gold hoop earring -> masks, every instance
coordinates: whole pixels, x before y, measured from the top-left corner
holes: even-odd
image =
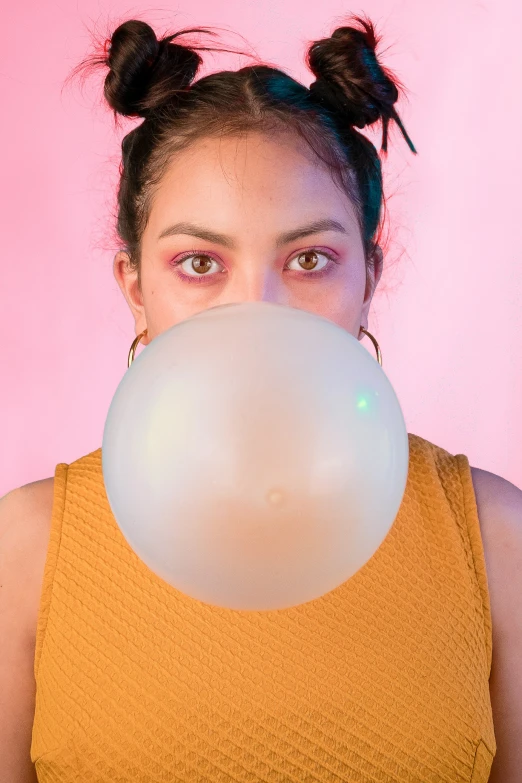
[[[147,328],[141,334],[136,337],[132,343],[129,353],[128,358],[128,369],[134,360],[135,354],[136,349],[140,341],[143,337],[147,335]]]
[[[382,356],[380,348],[378,343],[374,336],[369,332],[361,326],[359,330],[369,337],[373,343],[376,351],[377,356],[377,360],[382,368]]]
[[[129,353],[128,358],[128,369],[134,360],[136,349],[140,341],[147,333],[147,328],[141,334],[136,337],[132,343]],[[368,331],[361,326],[359,330],[369,337],[373,343],[376,350],[377,360],[382,368],[382,356],[380,348],[378,343],[374,336]]]

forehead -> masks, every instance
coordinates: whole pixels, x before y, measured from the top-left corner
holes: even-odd
[[[315,217],[319,212],[351,222],[356,221],[355,210],[349,197],[334,179],[330,171],[315,155],[305,142],[292,133],[278,132],[270,135],[253,131],[239,135],[201,138],[172,156],[155,191],[151,205],[150,222],[157,224],[177,214],[223,219],[227,216],[257,213],[260,220],[280,216],[285,224],[294,219],[301,219],[304,214]]]

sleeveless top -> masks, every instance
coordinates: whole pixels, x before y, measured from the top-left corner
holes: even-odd
[[[146,782],[271,783],[390,783],[486,783],[496,749],[489,688],[492,647],[492,631],[485,561],[468,457],[452,454],[418,436],[409,434],[409,467],[405,495],[391,529],[377,551],[353,577],[322,597],[294,608],[262,612],[219,609],[182,594],[153,573],[128,546],[111,511],[103,482],[101,448],[69,464],[56,465],[51,531],[38,618],[34,666],[36,695],[31,754],[40,783],[142,783]]]

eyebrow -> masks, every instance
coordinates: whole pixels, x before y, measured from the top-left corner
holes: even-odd
[[[158,237],[158,241],[164,237],[182,234],[190,235],[215,244],[219,244],[233,250],[237,248],[235,241],[229,236],[215,232],[204,227],[190,222],[178,222],[163,230]],[[279,235],[276,241],[276,246],[279,248],[286,244],[316,233],[330,231],[334,231],[339,233],[348,234],[348,230],[338,221],[331,219],[321,219],[314,222],[283,233]]]

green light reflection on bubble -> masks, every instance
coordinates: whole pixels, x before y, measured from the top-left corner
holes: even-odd
[[[373,391],[370,392],[360,393],[357,398],[356,406],[359,410],[368,412],[375,407],[372,403],[372,401],[375,403],[374,397],[378,397],[380,393]]]

